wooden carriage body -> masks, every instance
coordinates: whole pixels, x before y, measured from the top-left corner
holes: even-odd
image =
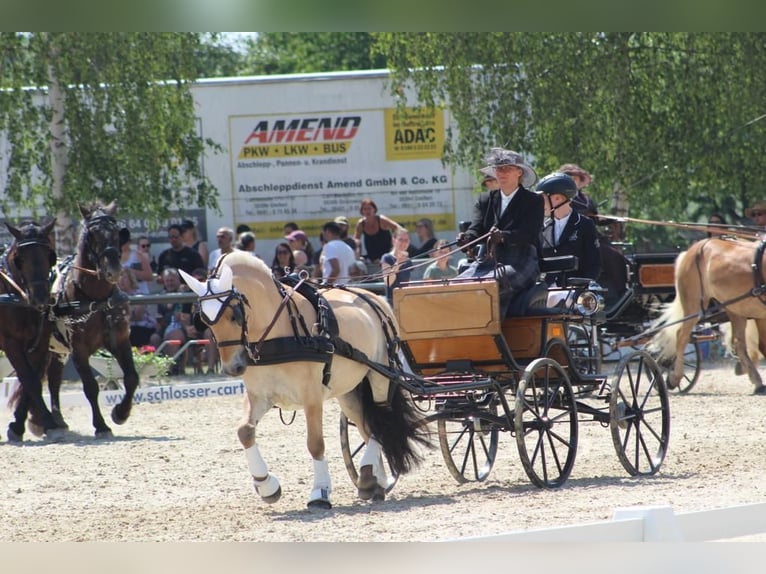
[[[573,318],[555,311],[517,317],[500,318],[499,286],[495,280],[415,284],[393,291],[394,307],[400,329],[400,337],[405,355],[414,372],[427,376],[447,371],[458,372],[478,372],[519,371],[531,360],[545,355],[547,343],[553,339],[566,340],[566,322]]]

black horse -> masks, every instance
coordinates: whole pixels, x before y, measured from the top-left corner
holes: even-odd
[[[51,270],[56,263],[56,254],[49,238],[55,223],[55,218],[43,227],[32,221],[23,222],[18,228],[5,223],[14,239],[0,259],[0,345],[16,373],[20,386],[11,398],[10,405],[15,407],[15,422],[9,423],[8,438],[11,442],[21,442],[24,431],[24,421],[27,411],[31,410],[39,422],[41,430],[50,440],[59,440],[63,435],[42,397],[42,381],[48,356],[48,345],[52,324],[48,318],[50,303],[50,280]]]
[[[103,418],[98,402],[99,386],[88,361],[97,350],[104,348],[113,354],[124,374],[125,397],[112,409],[111,418],[117,424],[123,424],[129,418],[134,394],[139,384],[139,377],[133,361],[132,348],[130,342],[129,299],[116,285],[121,271],[119,243],[119,225],[114,216],[117,207],[114,201],[108,205],[79,206],[83,217],[79,239],[74,257],[60,266],[52,291],[54,299],[53,311],[55,323],[47,374],[53,413],[62,428],[68,428],[61,414],[59,396],[65,359],[71,353],[73,363],[82,381],[85,395],[92,409],[92,421],[96,437],[112,437],[112,431]]]

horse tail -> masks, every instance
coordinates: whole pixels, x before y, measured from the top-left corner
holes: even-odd
[[[678,283],[680,279],[678,271],[687,253],[686,251],[679,253],[675,263],[675,273],[676,295],[674,299],[671,303],[665,305],[661,316],[652,323],[651,328],[658,330],[647,346],[649,351],[657,355],[659,361],[673,359],[675,356],[677,334],[681,326],[680,319],[684,317],[684,310]]]
[[[362,382],[356,389],[362,404],[363,418],[371,435],[379,442],[389,462],[392,471],[401,475],[411,470],[422,462],[422,457],[416,449],[417,445],[430,448],[432,446],[425,433],[419,429],[418,423],[421,419],[418,415],[413,403],[409,400],[399,386],[392,392],[388,403],[375,403],[369,378],[365,377]]]

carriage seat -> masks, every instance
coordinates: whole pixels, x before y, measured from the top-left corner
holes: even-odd
[[[547,304],[548,300],[548,285],[544,282],[539,282],[527,289],[517,291],[513,294],[505,317],[516,317],[556,313],[561,311],[549,309]]]
[[[543,258],[539,260],[540,273],[545,273],[571,271],[577,269],[579,261],[576,255],[561,255],[563,256],[558,256]]]

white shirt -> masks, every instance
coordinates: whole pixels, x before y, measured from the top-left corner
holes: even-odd
[[[501,190],[501,206],[500,215],[502,215],[518,189],[518,186],[514,191],[507,195]]]
[[[554,244],[557,245],[559,244],[563,231],[570,217],[572,212],[571,212],[564,217],[560,219],[554,218]]]
[[[354,251],[345,242],[340,239],[334,239],[325,244],[322,249],[323,265],[322,276],[324,280],[328,279],[332,273],[332,266],[330,262],[331,259],[336,259],[339,267],[339,276],[333,281],[336,283],[347,283],[350,279],[349,268],[355,264],[356,259]]]

